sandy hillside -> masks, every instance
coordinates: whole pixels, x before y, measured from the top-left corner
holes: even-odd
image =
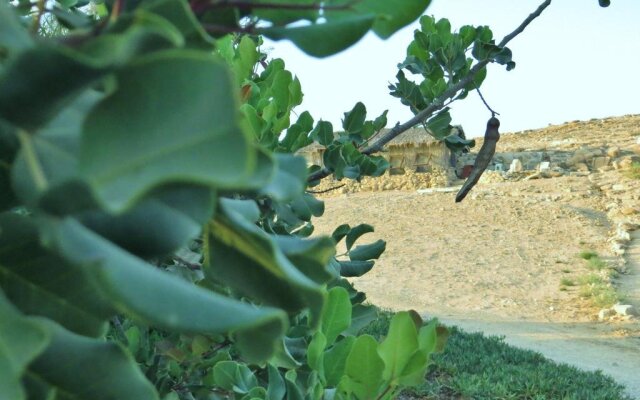
[[[591,359],[584,365],[562,356],[562,341],[558,342],[554,351],[546,344],[550,356],[589,368],[601,368],[623,381],[640,397],[640,332],[637,318],[616,316],[597,323],[598,307],[579,296],[579,287],[560,288],[561,279],[577,280],[589,272],[585,261],[576,256],[583,250],[594,251],[621,273],[614,283],[636,308],[640,308],[640,235],[634,230],[640,221],[640,181],[626,177],[627,168],[640,152],[640,115],[583,122],[574,122],[541,130],[502,135],[498,153],[537,151],[564,155],[565,159],[554,172],[538,179],[526,178],[536,172],[530,171],[512,179],[487,179],[479,184],[461,204],[454,203],[455,192],[421,194],[414,191],[383,191],[342,194],[337,192],[325,197],[326,214],[316,221],[316,232],[326,234],[342,223],[375,225],[376,231],[362,238],[372,241],[381,238],[387,241],[387,250],[371,272],[354,280],[356,287],[366,293],[372,303],[395,310],[414,309],[422,313],[492,333],[513,334],[515,344],[525,345],[517,341],[518,327],[531,326],[548,335],[549,328],[572,343],[579,343],[571,334],[580,331],[585,338],[605,338],[604,350],[590,343]],[[609,345],[618,347],[622,355],[614,353],[614,358],[631,357],[623,373],[618,362],[607,363],[600,355]],[[587,156],[575,158],[576,154],[607,157],[606,162],[590,160]],[[617,238],[621,225],[630,238]],[[546,352],[531,342],[529,347]],[[627,347],[637,350],[630,354]]]

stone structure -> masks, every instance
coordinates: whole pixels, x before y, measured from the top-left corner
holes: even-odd
[[[449,172],[453,175],[453,168],[456,164],[456,160],[452,153],[443,142],[435,140],[424,128],[412,128],[388,143],[380,154],[388,160],[390,164],[389,175],[403,175],[407,173],[429,173],[436,170]],[[315,143],[298,151],[298,154],[304,156],[309,164],[323,165],[322,159],[325,148]],[[453,132],[464,135],[461,127],[455,127]]]

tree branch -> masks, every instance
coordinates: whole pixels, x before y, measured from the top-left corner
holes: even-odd
[[[362,153],[368,155],[381,151],[386,144],[406,131],[418,124],[422,123],[436,112],[443,108],[447,100],[451,99],[461,90],[470,83],[471,83],[476,76],[490,61],[489,59],[478,62],[470,69],[468,75],[456,84],[450,87],[440,96],[436,99],[428,106],[413,117],[404,123],[397,125],[381,137],[374,143],[364,149]],[[506,46],[510,41],[524,31],[529,24],[535,19],[551,4],[551,0],[546,0],[532,13],[512,32],[504,37],[497,46],[502,47]],[[319,180],[331,174],[328,169],[324,168],[309,176],[308,182]]]

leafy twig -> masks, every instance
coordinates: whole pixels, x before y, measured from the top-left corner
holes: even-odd
[[[428,106],[413,117],[404,123],[398,124],[374,143],[363,150],[362,153],[368,155],[381,151],[384,146],[392,140],[409,129],[421,123],[445,106],[446,101],[454,96],[472,82],[478,73],[492,61],[486,58],[474,65],[469,71],[468,75],[462,79],[456,84],[450,87],[440,96],[436,99]],[[532,13],[512,32],[504,37],[497,46],[503,47],[519,34],[523,32],[530,23],[535,19],[551,4],[551,0],[546,0]],[[324,168],[308,176],[308,182],[319,180],[328,176],[332,173],[328,169]]]

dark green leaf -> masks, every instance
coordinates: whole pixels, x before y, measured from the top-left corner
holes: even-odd
[[[335,242],[338,243],[351,231],[351,229],[350,225],[346,224],[342,224],[335,229],[332,234],[332,237]]]
[[[278,153],[274,155],[276,163],[276,173],[268,184],[260,190],[261,194],[270,196],[277,201],[289,201],[302,195],[306,186],[307,172],[306,160],[302,157]]]
[[[43,351],[49,343],[50,337],[49,331],[36,320],[22,316],[9,302],[0,291],[0,337],[0,395],[4,398],[14,400],[22,400],[26,398],[21,382],[22,376],[26,369],[27,365]]]
[[[374,21],[374,15],[356,15],[350,18],[341,19],[320,24],[316,24],[305,26],[285,28],[286,27],[274,27],[258,30],[258,32],[273,40],[289,39],[298,47],[311,56],[320,57],[325,57],[340,52],[355,43],[363,37],[371,27]]]
[[[268,377],[267,400],[282,400],[284,397],[286,392],[286,388],[284,380],[279,372],[277,368],[270,364],[267,365],[268,373]]]
[[[6,295],[16,307],[26,314],[43,316],[58,322],[70,330],[85,335],[99,337],[106,332],[106,320],[116,312],[99,292],[97,286],[92,281],[91,272],[76,264],[67,262],[58,255],[43,247],[40,241],[36,220],[10,213],[0,214],[0,284]]]
[[[14,52],[26,49],[33,46],[33,42],[27,31],[21,25],[17,17],[13,11],[13,6],[8,2],[2,2],[0,5],[0,49],[5,48],[10,52]]]
[[[111,244],[71,219],[67,219],[60,222],[50,224],[49,233],[49,241],[68,261],[91,269],[95,275],[96,284],[117,310],[152,325],[174,331],[208,333],[220,333],[239,330],[238,335],[243,334],[241,339],[245,344],[247,339],[253,338],[253,345],[267,358],[272,353],[274,344],[283,333],[286,326],[286,318],[282,311],[267,307],[258,308],[223,296],[201,288],[163,272]]]
[[[36,377],[38,381],[43,382],[67,398],[82,400],[109,400],[113,399],[132,400],[158,399],[154,386],[148,381],[138,367],[134,359],[118,344],[100,339],[92,339],[71,333],[51,322],[43,321],[52,335],[51,343],[47,348],[29,367],[30,376]]]
[[[357,335],[361,329],[368,325],[373,321],[378,318],[378,310],[376,306],[370,305],[355,304],[352,309],[352,318],[351,325],[345,333],[352,335]]]
[[[344,117],[342,123],[343,129],[347,132],[351,134],[358,134],[362,131],[366,116],[367,111],[365,106],[362,102],[358,102],[350,112],[344,113]]]
[[[339,261],[340,267],[340,275],[343,277],[359,277],[365,274],[371,270],[376,262],[368,260],[369,261]]]
[[[333,142],[334,138],[333,127],[331,123],[326,121],[319,121],[318,123],[311,133],[312,138],[323,146],[327,146]]]
[[[373,259],[377,259],[384,251],[386,247],[386,242],[383,240],[379,240],[373,243],[365,245],[359,245],[349,251],[349,256],[352,261],[363,261]]]
[[[348,252],[351,249],[354,243],[363,235],[367,233],[374,232],[374,227],[370,225],[366,224],[361,224],[354,227],[350,230],[346,236],[346,248]]]

